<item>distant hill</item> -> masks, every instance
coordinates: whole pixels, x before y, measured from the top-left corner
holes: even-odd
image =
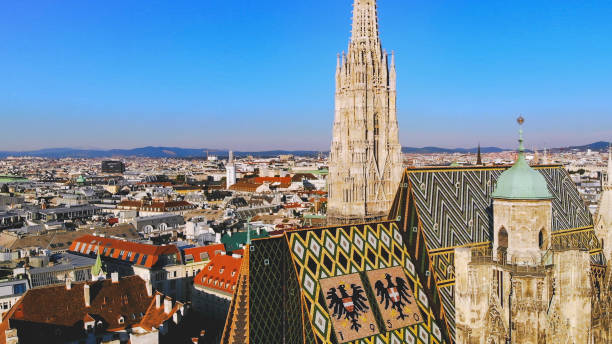
[[[25,157],[23,156],[50,158],[64,158],[68,157],[77,158],[101,158],[124,157],[176,158],[206,158],[207,154],[222,157],[227,157],[229,153],[227,150],[211,149],[196,149],[173,147],[147,147],[128,149],[116,149],[106,150],[84,149],[60,148],[54,148],[29,151],[0,151],[0,158],[5,158],[10,156],[17,157]],[[235,156],[273,157],[283,154],[291,154],[299,156],[317,156],[320,152],[303,150],[297,151],[275,150],[269,151],[239,152],[234,152]]]
[[[601,152],[605,151],[607,152],[609,146],[609,142],[601,141],[600,141],[586,145],[580,146],[572,146],[552,149],[553,152],[568,151],[574,150],[583,151],[590,149],[593,151],[597,151]]]
[[[402,153],[421,153],[425,154],[430,153],[477,153],[478,147],[472,148],[454,148],[454,149],[435,147],[424,147],[420,148],[410,147],[402,147]],[[509,149],[504,149],[497,147],[481,147],[481,153],[492,153],[506,151]]]
[[[0,151],[0,158],[5,158],[10,156],[19,157],[29,156],[33,157],[54,158],[64,158],[68,157],[77,158],[97,158],[130,157],[171,158],[204,158],[208,155],[214,155],[222,158],[228,156],[228,150],[212,149],[203,148],[199,149],[172,147],[148,147],[129,149],[113,149],[107,150],[85,149],[61,148],[53,148],[28,151]],[[284,154],[307,157],[315,157],[322,153],[327,154],[329,151],[293,150],[271,150],[267,151],[235,151],[233,155],[241,157],[250,156],[265,158],[272,157]],[[438,153],[477,153],[477,147],[471,148],[451,148],[429,147],[415,148],[417,147],[402,147],[402,153],[409,153],[425,154]],[[582,146],[575,146],[550,149],[555,152],[560,151],[579,150],[583,151],[589,149],[596,151],[606,151],[609,143],[601,141]],[[510,150],[497,147],[481,147],[481,153],[494,153]]]

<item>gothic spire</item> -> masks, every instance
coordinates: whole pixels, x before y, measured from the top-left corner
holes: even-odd
[[[478,145],[477,156],[477,160],[476,164],[478,165],[482,165],[481,151],[481,147],[479,142]]]
[[[351,41],[357,43],[365,41],[366,42],[370,42],[378,40],[379,35],[378,28],[378,24],[376,0],[355,0],[353,7],[353,17],[352,36]]]
[[[94,281],[99,279],[106,274],[103,270],[103,268],[100,255],[100,247],[98,244],[97,253],[97,257],[95,263],[92,267],[91,270],[92,278]]]

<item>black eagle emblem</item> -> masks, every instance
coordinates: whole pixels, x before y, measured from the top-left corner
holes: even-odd
[[[364,295],[364,291],[361,286],[351,284],[352,291],[352,295],[349,295],[344,285],[339,285],[338,288],[330,288],[325,299],[330,300],[329,308],[334,310],[332,316],[336,316],[338,320],[343,316],[351,322],[351,329],[358,332],[362,326],[359,322],[358,317],[370,308],[366,304],[367,299]]]
[[[408,316],[403,311],[403,307],[407,304],[413,303],[408,299],[411,295],[407,284],[402,278],[396,277],[394,285],[391,275],[385,273],[386,287],[382,280],[378,280],[374,285],[377,292],[377,296],[381,297],[379,304],[385,303],[385,311],[391,303],[391,308],[399,312],[397,319],[401,319],[403,320]]]

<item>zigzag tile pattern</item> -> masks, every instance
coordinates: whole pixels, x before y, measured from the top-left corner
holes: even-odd
[[[452,336],[454,337],[454,273],[453,269],[454,261],[453,247],[464,245],[487,245],[492,239],[493,222],[491,193],[494,191],[498,177],[509,167],[483,167],[472,168],[407,169],[402,183],[408,181],[408,185],[400,185],[390,216],[401,221],[412,221],[401,217],[406,213],[401,208],[401,200],[413,198],[417,209],[418,218],[424,234],[427,248],[433,261],[435,278]],[[576,232],[572,234],[559,234],[559,239],[553,234],[555,242],[568,246],[579,246],[589,248],[594,264],[602,264],[601,251],[598,241],[594,240],[592,217],[566,170],[559,166],[536,167],[543,175],[553,196],[552,206],[553,214],[553,232]]]
[[[498,177],[506,168],[486,169],[458,169],[407,171],[411,185],[411,190],[416,200],[420,219],[425,231],[429,250],[481,242],[491,241],[492,215],[492,201],[490,195],[494,190]],[[589,226],[593,225],[591,215],[566,171],[561,167],[545,167],[537,169],[543,174],[553,195],[553,231],[558,231]]]

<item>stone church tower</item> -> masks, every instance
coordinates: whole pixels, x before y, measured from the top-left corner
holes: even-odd
[[[546,343],[576,344],[581,343],[609,343],[607,329],[608,319],[601,316],[602,310],[610,309],[601,302],[608,298],[600,290],[599,285],[591,277],[591,259],[589,251],[578,248],[555,247],[551,242],[552,198],[543,175],[528,165],[524,156],[522,129],[517,162],[499,177],[493,193],[493,245],[489,252],[466,247],[455,248],[455,280],[456,342],[461,344]],[[521,125],[524,119],[518,118]],[[598,310],[592,310],[593,304]]]
[[[602,242],[604,254],[608,261],[612,261],[612,147],[610,145],[608,155],[608,166],[606,179],[602,178],[602,191],[598,209],[595,215],[595,229],[598,237]]]
[[[390,58],[382,49],[378,29],[377,9],[376,0],[354,0],[352,35],[348,48],[348,53],[338,57],[336,73],[335,116],[329,166],[328,189],[328,223],[355,222],[379,218],[387,215],[402,173],[401,147],[399,142],[396,109],[396,74],[393,54]]]

